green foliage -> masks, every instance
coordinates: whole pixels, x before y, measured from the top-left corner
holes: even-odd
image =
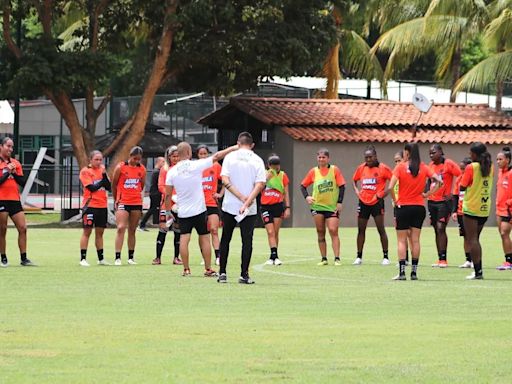
[[[464,44],[462,52],[461,65],[461,74],[465,74],[478,63],[487,58],[489,54],[480,37],[469,40]]]

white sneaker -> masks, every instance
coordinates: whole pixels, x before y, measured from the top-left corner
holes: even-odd
[[[114,265],[117,266],[121,266],[122,264],[120,257],[119,259],[115,259]]]
[[[137,265],[137,261],[136,263],[134,259],[128,259],[128,264],[131,265]]]
[[[270,259],[268,259],[265,263],[265,265],[274,265],[274,260]]]
[[[386,266],[386,265],[390,265],[390,260],[387,258],[383,258],[382,263],[381,261],[381,265]]]
[[[277,258],[274,260],[274,265],[278,266],[283,264],[281,260]]]
[[[220,266],[220,258],[216,258],[215,264],[218,266]]]
[[[87,261],[86,259],[82,259],[79,264],[81,265],[79,266],[85,267],[89,267],[90,265]]]
[[[0,262],[0,267],[2,267],[4,268],[8,267],[9,264],[6,260],[5,264],[4,262]]]
[[[205,265],[205,263],[203,259],[200,264],[201,265]]]
[[[363,261],[362,262],[362,258],[357,257],[353,263],[351,264],[354,265],[361,265]]]
[[[104,260],[98,260],[97,264],[100,265],[106,266],[110,265],[110,263],[103,259]]]
[[[462,265],[459,265],[459,268],[473,268],[473,263],[469,261],[465,261]]]

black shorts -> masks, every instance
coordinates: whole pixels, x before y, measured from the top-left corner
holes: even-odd
[[[23,211],[23,208],[20,201],[14,200],[0,200],[0,213],[2,213],[7,212],[10,218],[18,213]]]
[[[118,205],[117,210],[122,211],[130,212],[133,211],[141,211],[142,213],[142,205],[126,205],[121,203],[119,204]]]
[[[435,225],[436,222],[448,223],[452,211],[451,202],[447,201],[428,201],[428,206],[429,214],[431,225]]]
[[[323,211],[311,210],[311,212],[312,216],[319,215],[323,215],[325,219],[334,218],[339,218],[339,214],[336,210],[335,212],[329,211]]]
[[[499,217],[502,222],[511,223],[512,219],[512,217],[510,216],[499,216]]]
[[[262,220],[264,224],[264,225],[273,223],[274,222],[274,218],[282,218],[284,213],[284,205],[281,201],[281,203],[279,203],[268,205],[261,205],[260,209]]]
[[[368,220],[371,216],[375,218],[376,217],[382,215],[384,215],[385,208],[384,207],[384,201],[383,199],[379,199],[377,203],[373,205],[368,205],[364,203],[360,200],[359,201],[357,209],[358,217],[359,218]]]
[[[401,206],[398,206],[396,210],[396,224],[395,226],[397,230],[406,230],[412,228],[416,228],[421,229],[426,215],[426,211],[424,206],[420,205],[405,205]]]
[[[461,215],[457,215],[457,219],[459,231],[459,236],[463,237],[465,236],[465,232],[463,220],[463,216]]]
[[[218,215],[220,217],[219,207],[207,207],[207,216],[214,215]]]
[[[486,222],[488,219],[488,217],[482,217],[474,216],[466,214],[464,214],[464,217],[468,219],[475,220],[477,221],[477,225],[479,226],[483,226]]]
[[[82,214],[82,222],[84,228],[94,228],[92,227],[101,228],[106,228],[108,219],[108,213],[107,208],[97,208],[87,207]]]
[[[182,234],[190,234],[194,227],[199,235],[205,235],[209,233],[207,225],[207,211],[206,211],[194,216],[186,218],[179,218],[180,232]]]

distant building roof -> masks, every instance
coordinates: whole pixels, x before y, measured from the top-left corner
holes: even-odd
[[[352,100],[300,99],[234,97],[230,100],[230,104],[200,119],[199,123],[222,129],[223,122],[230,118],[239,111],[248,115],[268,125],[282,127],[284,132],[297,140],[310,141],[344,141],[405,142],[413,139],[421,142],[468,143],[480,141],[492,144],[509,143],[512,139],[512,118],[494,111],[485,105],[451,104],[434,104],[429,112],[421,117],[414,134],[411,130],[421,114],[412,104],[386,101]]]

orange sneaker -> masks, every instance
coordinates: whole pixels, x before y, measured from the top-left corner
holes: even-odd
[[[447,268],[448,266],[447,260],[439,260],[439,268]]]
[[[512,269],[512,263],[505,261],[499,266],[495,268],[498,270],[508,270]]]

